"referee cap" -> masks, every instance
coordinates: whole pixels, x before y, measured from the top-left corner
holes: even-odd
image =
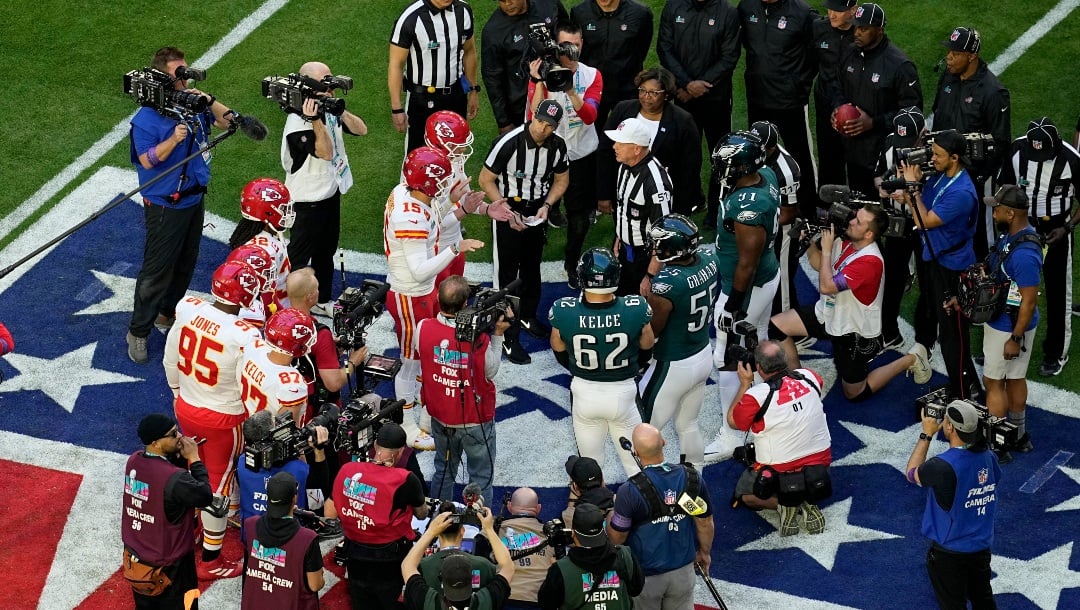
[[[857,0],[826,0],[825,5],[828,10],[839,12],[845,12],[857,4]]]
[[[648,147],[651,145],[651,136],[649,131],[645,124],[642,120],[633,117],[623,120],[615,130],[604,130],[605,135],[614,142],[634,144],[639,146]]]
[[[563,110],[561,106],[553,100],[543,100],[538,106],[534,116],[537,119],[547,122],[554,127],[558,127],[563,115]]]
[[[1025,155],[1031,160],[1042,162],[1054,158],[1061,145],[1061,139],[1057,128],[1050,118],[1043,116],[1029,123],[1024,148]]]
[[[894,144],[896,147],[905,148],[914,146],[918,140],[919,136],[925,127],[925,119],[922,113],[918,107],[912,106],[899,110],[893,118],[894,136]]]
[[[981,47],[981,37],[978,31],[973,28],[970,28],[961,26],[954,29],[947,40],[942,41],[943,45],[952,51],[956,51],[974,53],[978,54]]]
[[[856,26],[884,27],[886,24],[886,19],[884,10],[880,5],[873,3],[864,3],[859,6],[856,11],[851,23]]]

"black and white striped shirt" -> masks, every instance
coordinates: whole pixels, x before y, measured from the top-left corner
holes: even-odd
[[[620,241],[636,247],[648,246],[648,233],[652,223],[670,212],[672,184],[667,171],[650,151],[637,165],[630,167],[624,164],[619,165],[616,188],[615,232]]]
[[[1027,137],[1023,136],[1013,141],[1009,157],[1003,165],[999,177],[999,184],[1016,184],[1025,190],[1030,202],[1029,214],[1034,217],[1043,219],[1065,215],[1071,212],[1071,198],[1080,192],[1080,155],[1074,147],[1062,140],[1060,152],[1052,159],[1044,162],[1029,160],[1025,154]]]
[[[772,169],[777,178],[780,195],[779,205],[786,207],[797,206],[797,191],[800,185],[801,171],[798,162],[782,146],[778,145],[775,157],[766,160],[766,166]]]
[[[391,44],[409,50],[404,76],[407,84],[428,86],[441,88],[448,87],[458,82],[463,73],[463,49],[465,42],[474,36],[474,22],[472,8],[463,0],[455,0],[446,9],[438,9],[428,0],[417,0],[408,6],[396,21],[390,40]]]
[[[496,141],[484,162],[485,167],[497,176],[500,192],[514,208],[516,201],[531,202],[541,200],[551,188],[555,175],[567,172],[569,167],[565,141],[553,132],[538,146],[528,130],[530,123],[526,123],[506,133]]]

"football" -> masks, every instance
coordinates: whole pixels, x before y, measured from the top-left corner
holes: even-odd
[[[832,125],[835,130],[840,131],[840,126],[850,120],[858,118],[860,115],[860,110],[853,104],[848,103],[838,107],[833,114],[833,121]]]

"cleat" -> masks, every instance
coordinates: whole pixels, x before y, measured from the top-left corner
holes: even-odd
[[[227,561],[220,557],[210,562],[199,562],[197,568],[198,579],[206,581],[235,578],[241,574],[242,568],[238,562],[232,561]]]

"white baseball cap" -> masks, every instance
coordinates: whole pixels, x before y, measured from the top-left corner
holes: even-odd
[[[614,142],[633,144],[646,147],[650,146],[651,136],[650,131],[642,120],[635,118],[629,118],[622,121],[615,130],[605,130],[605,135]]]

